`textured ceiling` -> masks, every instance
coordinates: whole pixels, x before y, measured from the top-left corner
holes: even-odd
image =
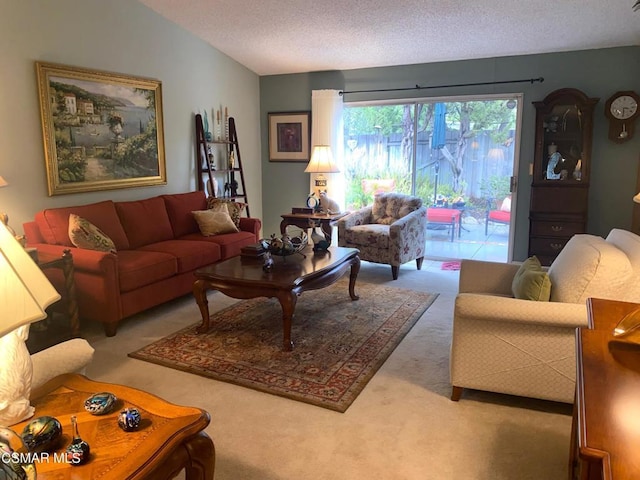
[[[398,65],[635,45],[640,45],[640,11],[633,12],[634,0],[395,0],[185,0],[139,0],[145,5],[206,41],[219,50],[260,75],[278,74]]]

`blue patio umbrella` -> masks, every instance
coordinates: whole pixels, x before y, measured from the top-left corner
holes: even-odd
[[[442,149],[446,143],[446,103],[436,103],[434,111],[433,130],[431,144],[431,149],[436,150],[435,155],[436,159],[434,163],[435,171],[434,201],[434,205],[437,201],[438,178],[439,174],[439,154],[438,150]]]

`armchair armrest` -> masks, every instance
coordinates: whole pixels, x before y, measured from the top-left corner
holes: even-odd
[[[368,206],[355,211],[337,220],[336,224],[338,228],[338,241],[340,246],[340,239],[345,238],[345,234],[346,230],[357,225],[362,225],[372,223],[372,206]]]
[[[33,391],[47,382],[51,379],[59,375],[67,373],[84,373],[85,368],[92,361],[94,350],[88,342],[84,339],[76,338],[53,346],[32,355],[31,358],[33,366],[32,389],[32,397],[37,397]]]
[[[513,263],[505,263],[471,260],[462,260],[459,279],[459,293],[482,293],[512,297],[512,285],[513,279],[520,265]]]
[[[423,206],[418,209],[408,214],[392,223],[389,228],[390,244],[389,250],[390,258],[395,259],[401,264],[413,259],[424,257],[425,249],[427,222],[427,208]]]
[[[469,293],[461,293],[456,298],[454,310],[454,322],[459,320],[487,321],[572,328],[588,326],[588,318],[586,304],[579,304],[555,302],[541,302],[504,297]]]

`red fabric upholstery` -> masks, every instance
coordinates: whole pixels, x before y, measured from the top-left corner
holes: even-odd
[[[211,242],[201,241],[204,237],[201,236],[193,241],[181,240],[169,240],[148,245],[139,248],[139,250],[167,253],[177,258],[177,273],[181,273],[194,270],[203,266],[217,262],[221,257],[221,250],[219,245]]]
[[[458,209],[437,208],[431,207],[427,209],[427,221],[434,223],[449,223],[458,222],[461,214],[461,213]]]
[[[118,253],[118,272],[121,292],[130,291],[140,287],[146,285],[171,277],[177,273],[177,259],[172,255],[159,252],[149,252],[138,250],[127,250]]]
[[[203,237],[201,234],[192,234],[181,237],[181,240],[202,240],[219,245],[222,258],[228,258],[239,255],[242,247],[256,242],[257,240],[256,236],[252,233],[243,231],[240,232]]]
[[[37,213],[35,219],[42,236],[47,244],[73,246],[68,236],[69,216],[72,213],[86,219],[100,229],[113,240],[117,250],[128,249],[130,245],[115,208],[114,201],[105,201],[87,205],[47,209]]]
[[[116,210],[129,240],[130,248],[135,249],[142,246],[174,238],[173,232],[166,209],[164,200],[159,197],[153,197],[148,199],[128,202],[119,202],[115,203]]]
[[[207,208],[206,197],[204,191],[197,191],[187,193],[167,195],[162,195],[173,231],[176,238],[189,234],[199,232],[198,224],[191,213],[192,211],[203,210]]]
[[[508,211],[496,210],[491,210],[488,215],[488,220],[493,221],[505,223],[509,223],[510,221],[510,212]]]

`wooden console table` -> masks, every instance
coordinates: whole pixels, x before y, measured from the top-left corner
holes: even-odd
[[[588,299],[589,327],[577,329],[577,362],[576,399],[574,403],[569,470],[569,480],[628,480],[640,478],[640,454],[637,449],[640,442],[640,352],[640,345],[624,343],[613,339],[612,332],[615,326],[627,313],[640,307],[638,304],[598,299]]]
[[[53,461],[54,455],[50,454],[49,461],[36,463],[37,480],[62,479],[85,480],[95,479],[112,480],[170,480],[184,469],[186,480],[213,480],[215,454],[213,442],[204,431],[210,421],[209,413],[198,408],[174,405],[146,392],[121,385],[95,382],[81,375],[67,374],[55,378],[32,392],[31,398],[36,417],[48,415],[57,418],[63,426],[63,440],[55,451],[59,454],[63,452],[72,439],[70,415],[76,415],[80,437],[90,444],[90,459],[85,465],[73,466],[68,463]],[[84,410],[84,402],[91,395],[99,392],[112,392],[118,399],[118,404],[112,413],[100,416],[92,415]],[[117,419],[120,410],[127,407],[138,408],[142,418],[139,429],[131,432],[125,432],[118,426]],[[32,418],[13,426],[13,431],[20,432]]]

